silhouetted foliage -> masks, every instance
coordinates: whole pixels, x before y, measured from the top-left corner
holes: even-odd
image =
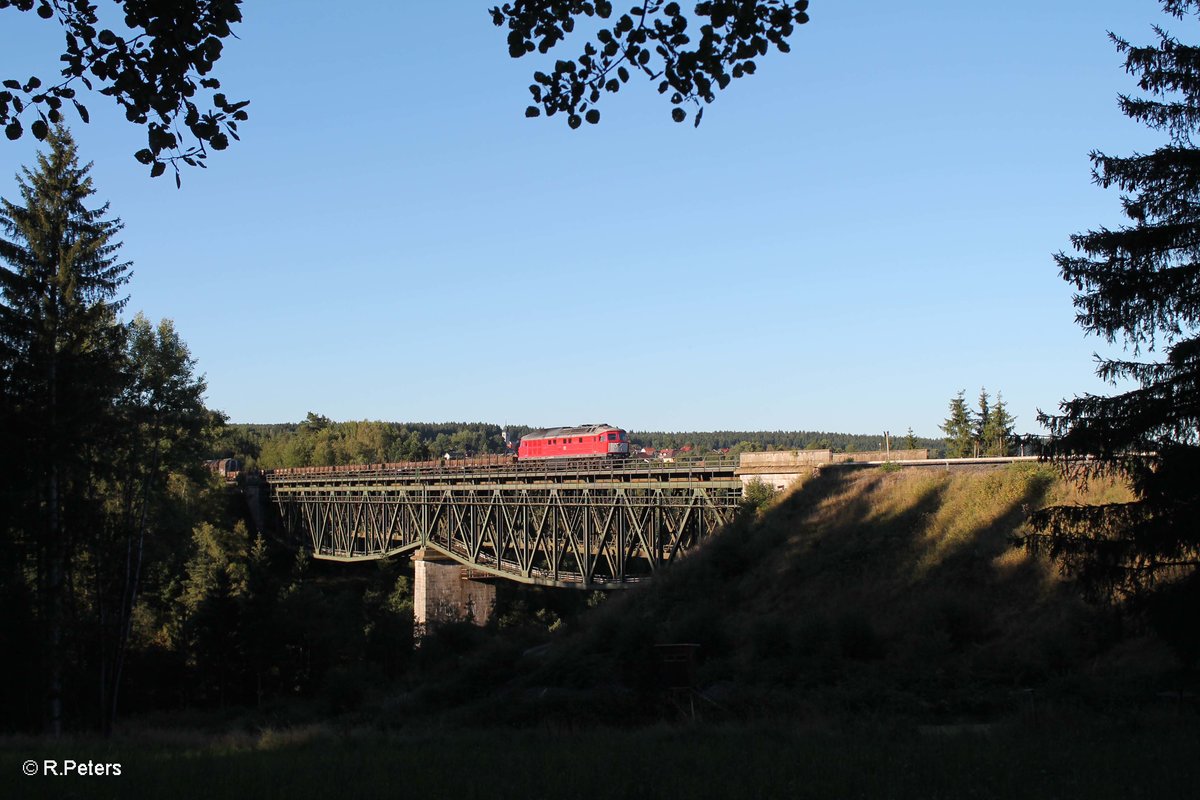
[[[204,167],[210,150],[222,150],[238,138],[238,123],[247,119],[247,101],[229,101],[212,72],[235,25],[242,20],[241,0],[179,0],[144,2],[133,0],[0,0],[0,8],[31,13],[60,26],[64,35],[60,73],[55,77],[21,76],[5,79],[0,90],[0,123],[9,139],[19,139],[27,128],[38,140],[46,139],[50,126],[63,121],[63,105],[69,101],[82,121],[89,122],[89,112],[79,98],[82,89],[112,98],[132,123],[146,127],[147,146],[134,154],[157,178],[171,165],[180,184],[180,164]],[[688,14],[677,1],[642,0],[621,14],[609,0],[519,0],[489,9],[494,24],[506,28],[509,54],[515,58],[537,51],[546,55],[573,32],[578,21],[611,20],[588,38],[577,58],[557,60],[550,72],[535,71],[527,117],[562,112],[571,128],[600,121],[597,105],[603,93],[615,93],[638,72],[656,84],[659,93],[669,96],[674,121],[682,122],[690,115],[684,106],[695,106],[694,122],[699,125],[705,105],[733,80],[757,72],[757,60],[773,49],[786,53],[796,26],[808,22],[808,0],[708,0],[696,3]]]
[[[222,52],[223,40],[233,35],[231,26],[241,21],[241,0],[170,0],[164,3],[123,0],[0,0],[0,10],[32,11],[63,28],[62,72],[52,80],[7,78],[0,90],[0,123],[9,139],[19,139],[24,133],[22,118],[34,117],[28,128],[39,141],[47,138],[49,127],[61,121],[64,101],[70,101],[82,122],[89,122],[89,112],[77,98],[80,87],[114,99],[131,122],[147,127],[147,147],[136,152],[135,159],[151,167],[151,176],[161,176],[169,163],[174,167],[178,184],[180,162],[201,167],[209,151],[226,149],[230,138],[237,139],[237,123],[246,119],[248,101],[230,102],[210,74]],[[179,136],[181,126],[190,133],[191,142]]]
[[[1051,553],[1092,597],[1118,597],[1133,601],[1127,606],[1148,609],[1159,624],[1175,630],[1168,638],[1182,655],[1196,652],[1196,618],[1172,611],[1181,605],[1197,608],[1197,567],[1200,563],[1200,440],[1200,264],[1195,247],[1200,231],[1200,150],[1192,143],[1200,126],[1200,50],[1156,27],[1157,43],[1139,47],[1109,34],[1147,98],[1120,96],[1123,114],[1167,136],[1167,143],[1150,153],[1119,157],[1093,152],[1093,177],[1100,186],[1121,189],[1123,210],[1131,223],[1116,230],[1101,228],[1071,237],[1077,256],[1060,253],[1055,257],[1063,278],[1076,288],[1077,321],[1087,332],[1124,345],[1132,359],[1098,359],[1097,373],[1107,381],[1131,380],[1137,388],[1109,396],[1086,395],[1061,403],[1059,415],[1040,414],[1039,419],[1052,433],[1045,453],[1080,483],[1103,473],[1127,476],[1138,498],[1135,502],[1095,507],[1059,506],[1034,515],[1035,533],[1024,540],[1030,549]],[[1162,7],[1178,19],[1193,22],[1200,11],[1197,0],[1166,0]],[[1162,352],[1161,360],[1135,360],[1144,352]]]
[[[584,42],[580,56],[557,60],[549,73],[537,71],[530,89],[534,104],[528,107],[526,116],[565,114],[570,128],[597,123],[601,117],[596,107],[603,93],[616,93],[634,74],[641,73],[671,100],[673,120],[680,123],[689,117],[685,105],[695,106],[694,123],[699,125],[705,105],[734,79],[756,73],[756,60],[774,49],[786,53],[796,26],[808,22],[807,0],[708,0],[696,3],[689,15],[678,2],[647,0],[632,3],[623,15],[607,0],[520,0],[490,9],[494,25],[507,27],[509,55],[517,59],[535,51],[546,55],[574,31],[577,22],[611,19]]]

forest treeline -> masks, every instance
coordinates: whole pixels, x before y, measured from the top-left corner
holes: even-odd
[[[235,458],[247,468],[271,468],[381,463],[426,460],[447,454],[496,454],[505,452],[503,430],[499,425],[484,423],[398,423],[375,421],[335,422],[324,416],[310,412],[304,421],[297,423],[269,424],[229,424],[217,442],[213,458]]]
[[[512,442],[536,428],[523,425],[502,426],[480,422],[416,423],[412,422],[356,421],[336,422],[310,411],[305,420],[298,423],[266,424],[229,424],[223,431],[214,452],[214,458],[234,458],[249,468],[272,468],[401,462],[444,457],[506,453],[505,437]],[[883,434],[854,434],[808,431],[741,431],[679,432],[630,431],[630,440],[635,448],[673,449],[690,448],[695,454],[727,450],[733,454],[756,451],[803,449],[831,449],[838,452],[872,451],[886,448]],[[890,436],[891,449],[928,448],[935,454],[943,452],[946,441],[907,434]]]
[[[856,434],[816,431],[725,431],[703,432],[646,432],[636,431],[630,433],[630,439],[638,445],[657,449],[668,448],[672,449],[690,446],[701,452],[728,449],[734,453],[779,450],[806,449],[828,449],[838,452],[861,452],[887,449],[928,449],[938,453],[944,446],[944,440],[915,436],[911,432],[904,434],[890,433],[886,444],[884,434]]]

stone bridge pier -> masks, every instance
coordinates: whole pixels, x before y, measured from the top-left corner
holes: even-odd
[[[487,623],[493,613],[496,596],[495,583],[471,579],[473,571],[432,548],[421,548],[414,552],[412,559],[414,563],[414,622],[418,631],[424,631],[440,623],[468,620],[481,627]]]

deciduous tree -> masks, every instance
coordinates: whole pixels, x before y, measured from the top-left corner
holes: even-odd
[[[204,380],[194,375],[194,361],[171,321],[165,320],[154,326],[140,313],[128,326],[123,388],[115,403],[115,426],[110,435],[107,451],[112,472],[99,488],[107,499],[104,522],[84,544],[89,551],[99,647],[98,657],[101,727],[110,732],[115,719],[135,608],[141,591],[143,573],[153,551],[182,547],[187,542],[168,522],[173,516],[168,505],[179,500],[168,491],[168,481],[173,474],[197,473],[208,453],[212,424],[221,420],[203,406]]]

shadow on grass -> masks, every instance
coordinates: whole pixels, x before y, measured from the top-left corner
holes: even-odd
[[[698,643],[694,668],[702,718],[717,720],[849,714],[911,719],[990,719],[1023,712],[1031,693],[1074,701],[1094,690],[1084,677],[1115,635],[1104,616],[1080,603],[1043,562],[1012,553],[1011,541],[1029,511],[1044,503],[1054,479],[1050,472],[1024,466],[961,475],[930,472],[832,471],[800,485],[760,515],[743,517],[647,586],[622,594],[583,619],[578,629],[531,658],[518,660],[500,718],[563,719],[571,714],[606,725],[676,718],[679,712],[663,700],[654,645],[675,642]]]

